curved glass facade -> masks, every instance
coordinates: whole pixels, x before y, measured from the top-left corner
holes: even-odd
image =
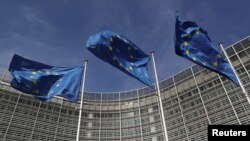
[[[196,65],[194,65],[167,79],[160,82],[160,87],[169,141],[200,141],[207,140],[207,126],[211,121],[211,124],[240,124],[250,124],[250,106],[240,88],[236,86],[226,79],[208,70]],[[85,92],[84,99],[82,121],[80,135],[80,140],[89,141],[164,141],[161,120],[159,112],[158,99],[154,90],[149,88],[143,88],[125,92],[101,93]],[[73,104],[59,97],[54,98],[50,103],[41,102],[13,89],[9,85],[5,77],[0,84],[0,140],[12,141],[45,140],[51,140],[70,141],[75,140],[76,135],[79,111],[79,104]],[[250,37],[248,37],[227,48],[227,51],[248,93],[250,93]],[[236,114],[232,111],[234,107]],[[205,102],[203,107],[202,100]]]

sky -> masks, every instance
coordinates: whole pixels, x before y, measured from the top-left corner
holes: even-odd
[[[83,61],[87,58],[88,62],[86,77],[86,90],[93,92],[108,92],[125,91],[145,87],[145,85],[110,65],[97,58],[86,49],[86,42],[89,36],[98,32],[105,30],[109,30],[115,32],[128,38],[146,53],[150,54],[151,51],[155,51],[155,58],[159,81],[161,81],[194,64],[176,55],[174,51],[174,31],[176,11],[183,20],[195,21],[199,26],[208,31],[210,37],[215,45],[219,42],[223,42],[224,46],[228,46],[250,35],[250,1],[248,0],[146,0],[49,0],[38,1],[30,0],[23,1],[17,0],[6,1],[0,0],[0,16],[1,20],[0,25],[0,74],[7,68],[14,54],[18,54],[26,58],[38,61],[49,65],[61,67],[75,67],[83,65]],[[152,69],[152,61],[147,68],[153,82],[155,80]]]

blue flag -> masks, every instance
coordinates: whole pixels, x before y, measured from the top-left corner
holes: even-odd
[[[49,101],[55,96],[61,96],[71,101],[76,103],[78,100],[81,84],[81,80],[83,71],[83,67],[72,68],[56,67],[51,66],[30,60],[24,58],[18,55],[14,55],[10,64],[9,69],[13,77],[11,84],[12,87],[23,92],[31,95],[40,100],[45,101]]]
[[[230,65],[217,47],[213,45],[206,31],[199,27],[195,22],[187,21],[183,22],[178,19],[178,17],[176,18],[175,33],[175,48],[176,54],[193,62],[206,68],[222,75],[231,80],[236,84],[239,85],[239,83],[236,76],[233,71]]]
[[[132,42],[124,37],[110,31],[103,31],[105,32],[98,33],[94,35],[90,36],[87,42],[87,47],[89,51],[102,60],[108,63],[124,72],[129,75],[137,79],[143,83],[149,86],[153,86],[148,75],[147,70],[147,64],[149,63],[150,57],[146,54]]]

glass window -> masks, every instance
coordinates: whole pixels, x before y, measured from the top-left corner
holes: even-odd
[[[122,92],[124,93],[120,93],[120,99],[123,100],[121,99],[126,99],[126,93]]]
[[[236,62],[234,61],[238,60],[238,58],[235,54],[234,56],[230,57],[230,59],[232,62]]]
[[[180,78],[180,80],[182,80],[186,78],[186,73],[184,72],[186,71],[182,72],[179,74]]]
[[[193,71],[194,74],[198,72],[199,70],[199,69],[198,65],[196,65],[192,67]]]
[[[237,43],[239,44],[236,44],[233,46],[237,53],[238,52],[239,52],[243,50],[243,46],[242,48],[241,44]]]
[[[241,42],[243,46],[250,46],[250,40],[248,39],[246,39]]]
[[[178,74],[174,76],[174,79],[176,83],[179,82],[180,78]]]
[[[108,100],[113,100],[114,98],[114,94],[113,93],[109,93],[108,96]]]
[[[113,99],[115,100],[119,100],[119,93],[114,93],[114,95]]]
[[[248,57],[247,56],[247,55],[245,51],[243,51],[238,54],[240,58]]]
[[[95,98],[97,100],[101,100],[101,94],[100,93],[96,93]]]
[[[228,56],[232,56],[234,53],[235,55],[235,53],[232,47],[230,47],[226,49],[226,51],[228,55]]]
[[[187,77],[192,76],[192,72],[190,68],[186,70],[186,75]]]
[[[108,100],[108,94],[107,93],[103,93],[102,96],[102,100],[104,101]]]

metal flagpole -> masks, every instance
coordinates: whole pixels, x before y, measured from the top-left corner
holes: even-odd
[[[83,99],[85,87],[85,83],[86,75],[87,64],[88,60],[85,60],[84,63],[84,71],[82,84],[81,97],[80,105],[79,118],[78,123],[77,134],[76,141],[79,141],[80,130],[81,120],[82,113]]]
[[[165,141],[168,141],[168,137],[166,125],[165,120],[165,116],[164,116],[162,103],[161,94],[160,92],[158,78],[156,68],[154,57],[154,51],[151,51],[152,60],[153,64],[154,71],[156,82],[157,91],[158,95],[157,98],[158,96],[158,100],[160,103],[159,102],[160,108],[161,118],[163,126],[164,133],[165,139]]]
[[[235,74],[238,81],[242,90],[246,97],[249,104],[250,104],[250,100],[246,90],[245,89],[242,83],[241,84],[241,80],[240,80],[238,75],[235,70],[227,54],[222,44],[223,43],[219,43],[219,45],[223,52],[231,67],[234,73]]]

